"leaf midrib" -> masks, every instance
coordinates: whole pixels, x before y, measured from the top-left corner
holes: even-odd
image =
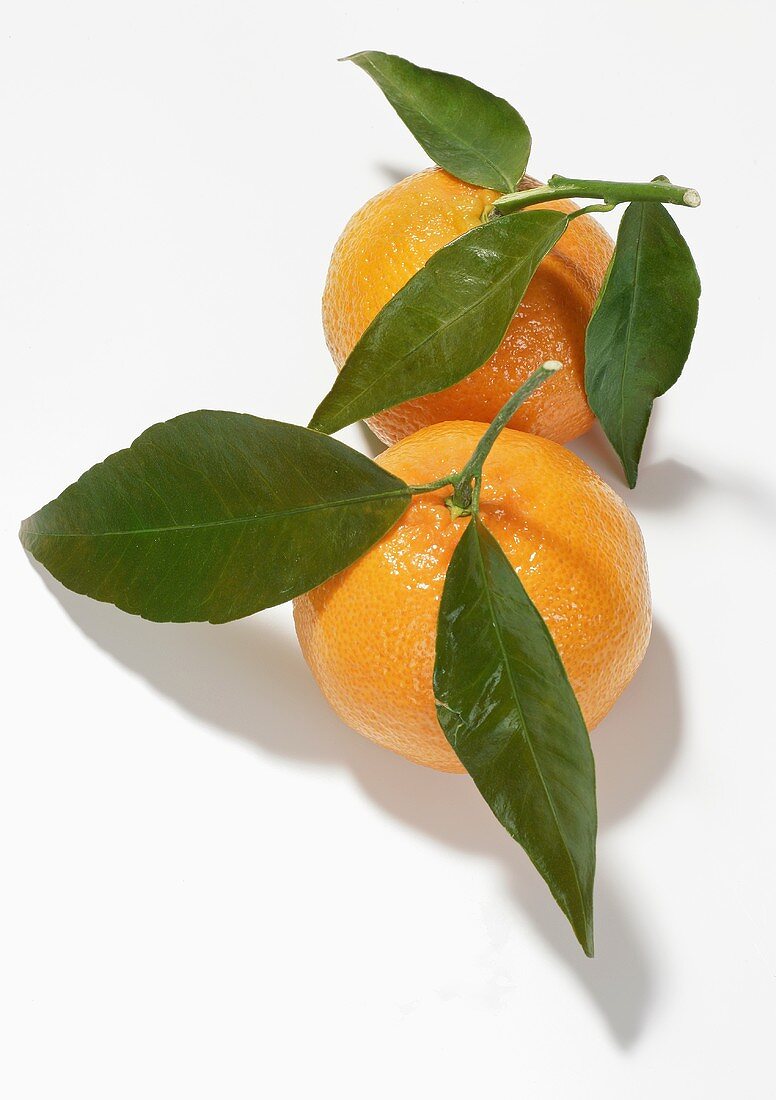
[[[550,793],[537,759],[515,683],[503,638],[499,625],[485,571],[485,564],[478,529],[475,525],[475,530],[477,549],[488,607],[509,682],[524,735],[524,739],[529,749],[533,763],[550,807],[560,837],[570,865],[577,890],[583,918],[587,925],[587,912],[583,894],[575,863],[559,820],[553,799]]]
[[[207,529],[289,518],[296,515],[322,510],[391,499],[411,495],[408,488],[402,487],[384,493],[345,498],[333,501],[323,501],[318,503],[280,511],[188,524],[177,524],[164,526],[99,532],[74,532],[38,531],[30,529],[31,520],[26,520],[22,526],[23,533],[36,537],[59,538],[83,538],[122,537],[130,535],[150,535],[180,532],[193,532]]]
[[[623,369],[620,376],[620,415],[619,424],[620,446],[623,453],[625,449],[625,434],[624,430],[625,418],[625,379],[629,374],[630,348],[634,316],[636,312],[637,301],[640,293],[639,280],[644,224],[646,212],[643,206],[640,212],[639,224],[633,268],[631,307],[629,311],[628,323],[623,354]]]

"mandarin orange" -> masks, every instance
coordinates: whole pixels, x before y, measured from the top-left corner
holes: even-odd
[[[586,327],[614,248],[610,237],[592,217],[585,215],[573,220],[556,246],[540,264],[499,348],[484,365],[448,389],[405,402],[369,418],[370,427],[383,442],[393,442],[429,424],[459,419],[491,420],[509,397],[542,361],[559,359],[566,367],[519,409],[509,426],[565,443],[590,429],[594,418],[586,399],[584,385],[584,348]],[[323,320],[327,344],[339,370],[369,324],[383,307],[440,247],[480,224],[483,213],[499,193],[467,184],[436,167],[412,175],[371,199],[349,222],[333,250],[323,297]],[[534,206],[568,212],[578,208],[567,199]],[[537,181],[526,177],[520,187],[538,186]]]
[[[604,717],[637,669],[645,651],[652,623],[645,551],[639,527],[625,504],[584,462],[568,450],[537,436],[507,429],[498,438],[484,466],[480,510],[481,519],[498,540],[552,633],[590,730]],[[448,563],[469,517],[454,519],[445,502],[450,488],[416,496],[399,522],[359,560],[317,588],[294,600],[294,617],[301,648],[327,700],[346,723],[374,741],[418,763],[450,772],[463,770],[437,722],[432,684],[438,607]],[[429,426],[387,449],[376,461],[411,484],[426,484],[462,469],[486,427],[479,422],[455,422]]]

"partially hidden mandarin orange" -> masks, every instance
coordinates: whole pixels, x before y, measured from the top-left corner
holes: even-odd
[[[536,436],[507,429],[499,436],[484,466],[479,515],[499,542],[547,624],[560,653],[589,729],[600,722],[633,676],[644,655],[652,624],[646,559],[640,529],[624,502],[579,458],[562,447]],[[418,763],[446,771],[463,770],[437,722],[432,685],[438,608],[448,563],[469,518],[454,519],[444,501],[450,488],[416,496],[399,522],[356,563],[294,602],[295,625],[303,653],[328,701],[346,723],[370,739]],[[432,425],[390,447],[376,461],[411,484],[426,484],[464,467],[486,426],[472,421]]]
[[[555,247],[540,264],[499,348],[483,366],[450,388],[406,402],[369,418],[370,427],[384,442],[393,442],[431,423],[462,419],[491,420],[509,397],[538,365],[547,360],[561,360],[565,368],[519,409],[509,426],[565,443],[590,429],[594,418],[586,399],[584,385],[584,333],[614,248],[610,237],[591,216],[585,215],[573,220]],[[498,193],[466,184],[437,167],[414,174],[371,199],[348,223],[333,251],[323,297],[323,317],[326,340],[339,370],[373,318],[438,249],[480,224],[483,211],[498,198]],[[578,208],[566,199],[533,207],[569,212]],[[525,178],[520,187],[538,186],[537,181]]]

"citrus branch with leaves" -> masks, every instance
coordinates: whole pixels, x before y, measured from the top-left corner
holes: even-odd
[[[584,950],[592,956],[596,822],[595,771],[587,726],[551,632],[480,509],[487,457],[514,414],[564,364],[549,360],[538,367],[483,430],[467,462],[424,484],[410,484],[330,435],[361,418],[451,385],[480,367],[497,348],[535,272],[578,214],[529,208],[557,197],[602,200],[598,210],[628,202],[611,263],[587,331],[585,381],[588,398],[633,485],[653,400],[676,381],[690,348],[700,287],[690,253],[664,205],[698,206],[697,192],[659,178],[646,184],[623,184],[555,176],[545,185],[519,190],[531,148],[530,133],[515,108],[461,78],[428,70],[387,54],[369,52],[350,58],[373,78],[434,162],[463,181],[502,193],[486,210],[483,223],[439,250],[379,312],[357,343],[307,428],[239,413],[197,410],[149,428],[127,448],[108,457],[21,525],[22,545],[69,589],[155,621],[225,623],[311,592],[361,559],[397,525],[415,497],[441,491],[458,535],[439,602],[432,690],[440,730],[503,826],[524,847],[568,918]]]

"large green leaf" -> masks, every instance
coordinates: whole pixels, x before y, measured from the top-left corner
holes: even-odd
[[[383,308],[361,337],[329,392],[317,409],[309,426],[330,433],[400,402],[448,387],[481,366],[498,347],[538,265],[560,237],[569,221],[567,215],[552,211],[533,211],[503,216],[470,231],[438,251]]]
[[[20,535],[23,545],[66,587],[155,621],[230,621],[287,600],[314,587],[355,560],[397,520],[411,498],[407,485],[346,445],[301,427],[236,413],[199,410],[150,427],[132,445],[93,467],[58,497],[22,524]]]
[[[343,59],[352,61],[372,77],[413,135],[435,163],[466,182],[503,192],[514,191],[525,170],[531,146],[530,132],[520,114],[506,101],[457,76],[417,66],[396,55],[367,50]]]
[[[549,631],[500,546],[478,519],[471,519],[449,564],[440,607],[434,680],[439,721],[454,750],[500,822],[523,847],[547,883],[588,955],[593,953],[592,901],[597,821],[594,763],[585,722]]]
[[[660,203],[633,203],[625,210],[619,230],[615,252],[587,331],[585,381],[588,400],[621,461],[630,488],[636,484],[639,461],[654,399],[666,392],[678,380],[689,353],[697,318],[700,283],[692,256],[673,219]]]

